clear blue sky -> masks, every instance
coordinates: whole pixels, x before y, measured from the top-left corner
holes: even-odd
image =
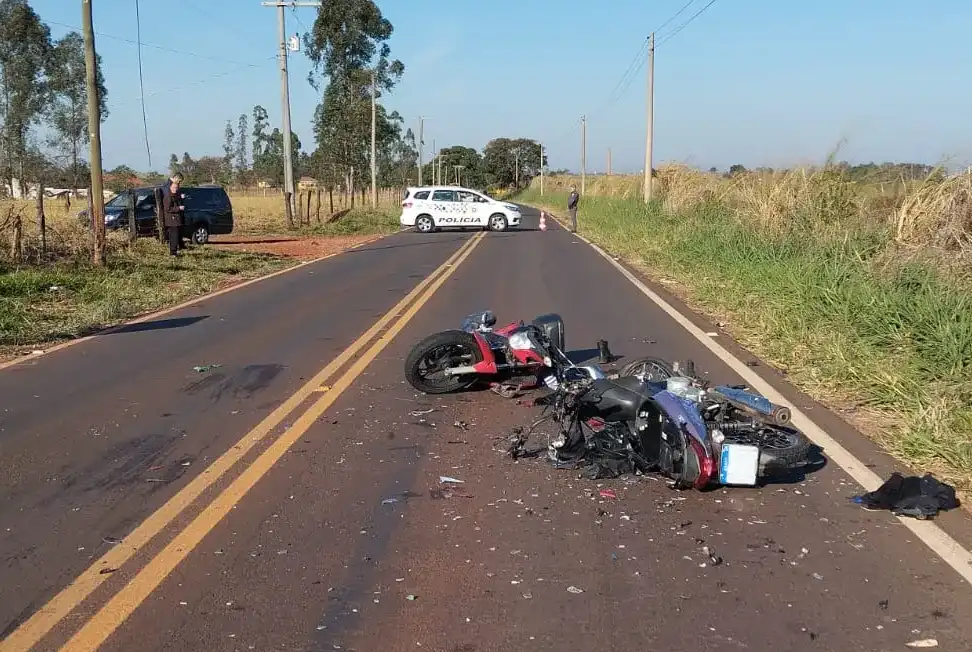
[[[705,167],[780,165],[821,160],[844,139],[840,157],[853,161],[907,160],[934,163],[946,158],[962,166],[972,160],[972,47],[972,0],[854,0],[719,0],[656,52],[655,161],[677,160]],[[387,102],[416,129],[418,115],[426,115],[426,147],[462,144],[480,148],[493,136],[526,137],[547,142],[551,167],[580,168],[580,114],[588,113],[588,170],[603,171],[610,146],[616,172],[641,169],[644,158],[645,68],[641,68],[616,101],[609,101],[646,36],[681,8],[687,0],[481,0],[379,0],[380,7],[396,29],[389,45],[406,66],[406,75]],[[142,0],[142,42],[181,52],[142,47],[152,167],[163,171],[171,153],[220,154],[225,121],[262,104],[276,126],[280,116],[279,75],[276,63],[276,10],[252,0]],[[110,116],[103,127],[105,164],[149,168],[142,135],[135,44],[118,39],[136,39],[134,0],[94,0],[94,19],[108,87]],[[310,65],[303,51],[291,56],[292,124],[308,151],[314,148],[310,124],[318,95],[305,81]],[[79,27],[81,3],[76,0],[31,0],[42,19]],[[305,32],[313,23],[315,9],[287,10],[287,32]],[[659,42],[709,1],[698,0],[659,33]],[[69,30],[51,23],[55,38]]]

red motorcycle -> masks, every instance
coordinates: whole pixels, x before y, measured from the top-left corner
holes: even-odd
[[[490,310],[467,316],[460,329],[443,331],[426,337],[414,346],[405,361],[405,377],[416,390],[429,394],[442,394],[463,390],[482,380],[489,381],[492,389],[503,396],[514,396],[519,390],[536,387],[543,383],[554,389],[557,383],[555,369],[573,365],[564,352],[564,328],[562,319],[556,314],[541,315],[528,324],[518,321],[494,330],[497,319]],[[513,384],[512,378],[533,376],[533,382]]]

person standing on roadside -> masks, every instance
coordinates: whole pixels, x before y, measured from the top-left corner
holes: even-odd
[[[577,228],[577,208],[579,200],[579,195],[576,190],[576,186],[571,185],[567,205],[571,220],[571,232],[576,234]]]
[[[180,248],[181,241],[180,234],[184,207],[181,203],[180,183],[174,176],[169,182],[167,191],[162,191],[162,216],[165,233],[171,256],[177,256]]]
[[[172,183],[176,183],[180,188],[184,178],[181,172],[175,172],[169,179],[161,185],[159,189],[161,198],[163,198],[170,193],[170,187]],[[164,225],[164,212],[161,211],[161,201],[160,199],[159,204],[163,222],[162,241],[165,242],[167,238],[167,234]],[[180,234],[178,239],[179,245],[179,249],[184,249],[185,245],[180,231]],[[180,200],[184,198],[184,194],[180,193]]]

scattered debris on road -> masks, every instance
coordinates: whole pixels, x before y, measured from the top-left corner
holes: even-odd
[[[915,476],[905,477],[895,471],[885,483],[875,491],[852,497],[852,501],[869,510],[889,510],[894,514],[900,516],[911,516],[922,520],[932,518],[940,511],[946,511],[959,505],[954,488],[937,480],[929,473],[921,477]]]
[[[601,498],[610,499],[617,499],[617,493],[612,489],[602,489],[598,492]]]
[[[907,643],[907,646],[913,648],[932,648],[938,646],[938,641],[935,639],[921,639],[923,640],[918,640]]]
[[[584,590],[574,586],[570,586],[566,588],[568,592],[574,594],[580,594],[584,592]]]
[[[464,483],[464,481],[462,480],[446,476],[439,476],[439,482],[444,484],[449,483]]]
[[[194,372],[200,373],[204,373],[220,367],[222,365],[213,363],[215,364],[200,365],[192,367]]]

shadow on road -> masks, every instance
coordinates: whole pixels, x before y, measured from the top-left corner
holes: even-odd
[[[111,334],[143,332],[180,328],[192,325],[208,318],[208,315],[200,316],[166,319],[162,319],[130,324],[111,330],[105,334]]]

